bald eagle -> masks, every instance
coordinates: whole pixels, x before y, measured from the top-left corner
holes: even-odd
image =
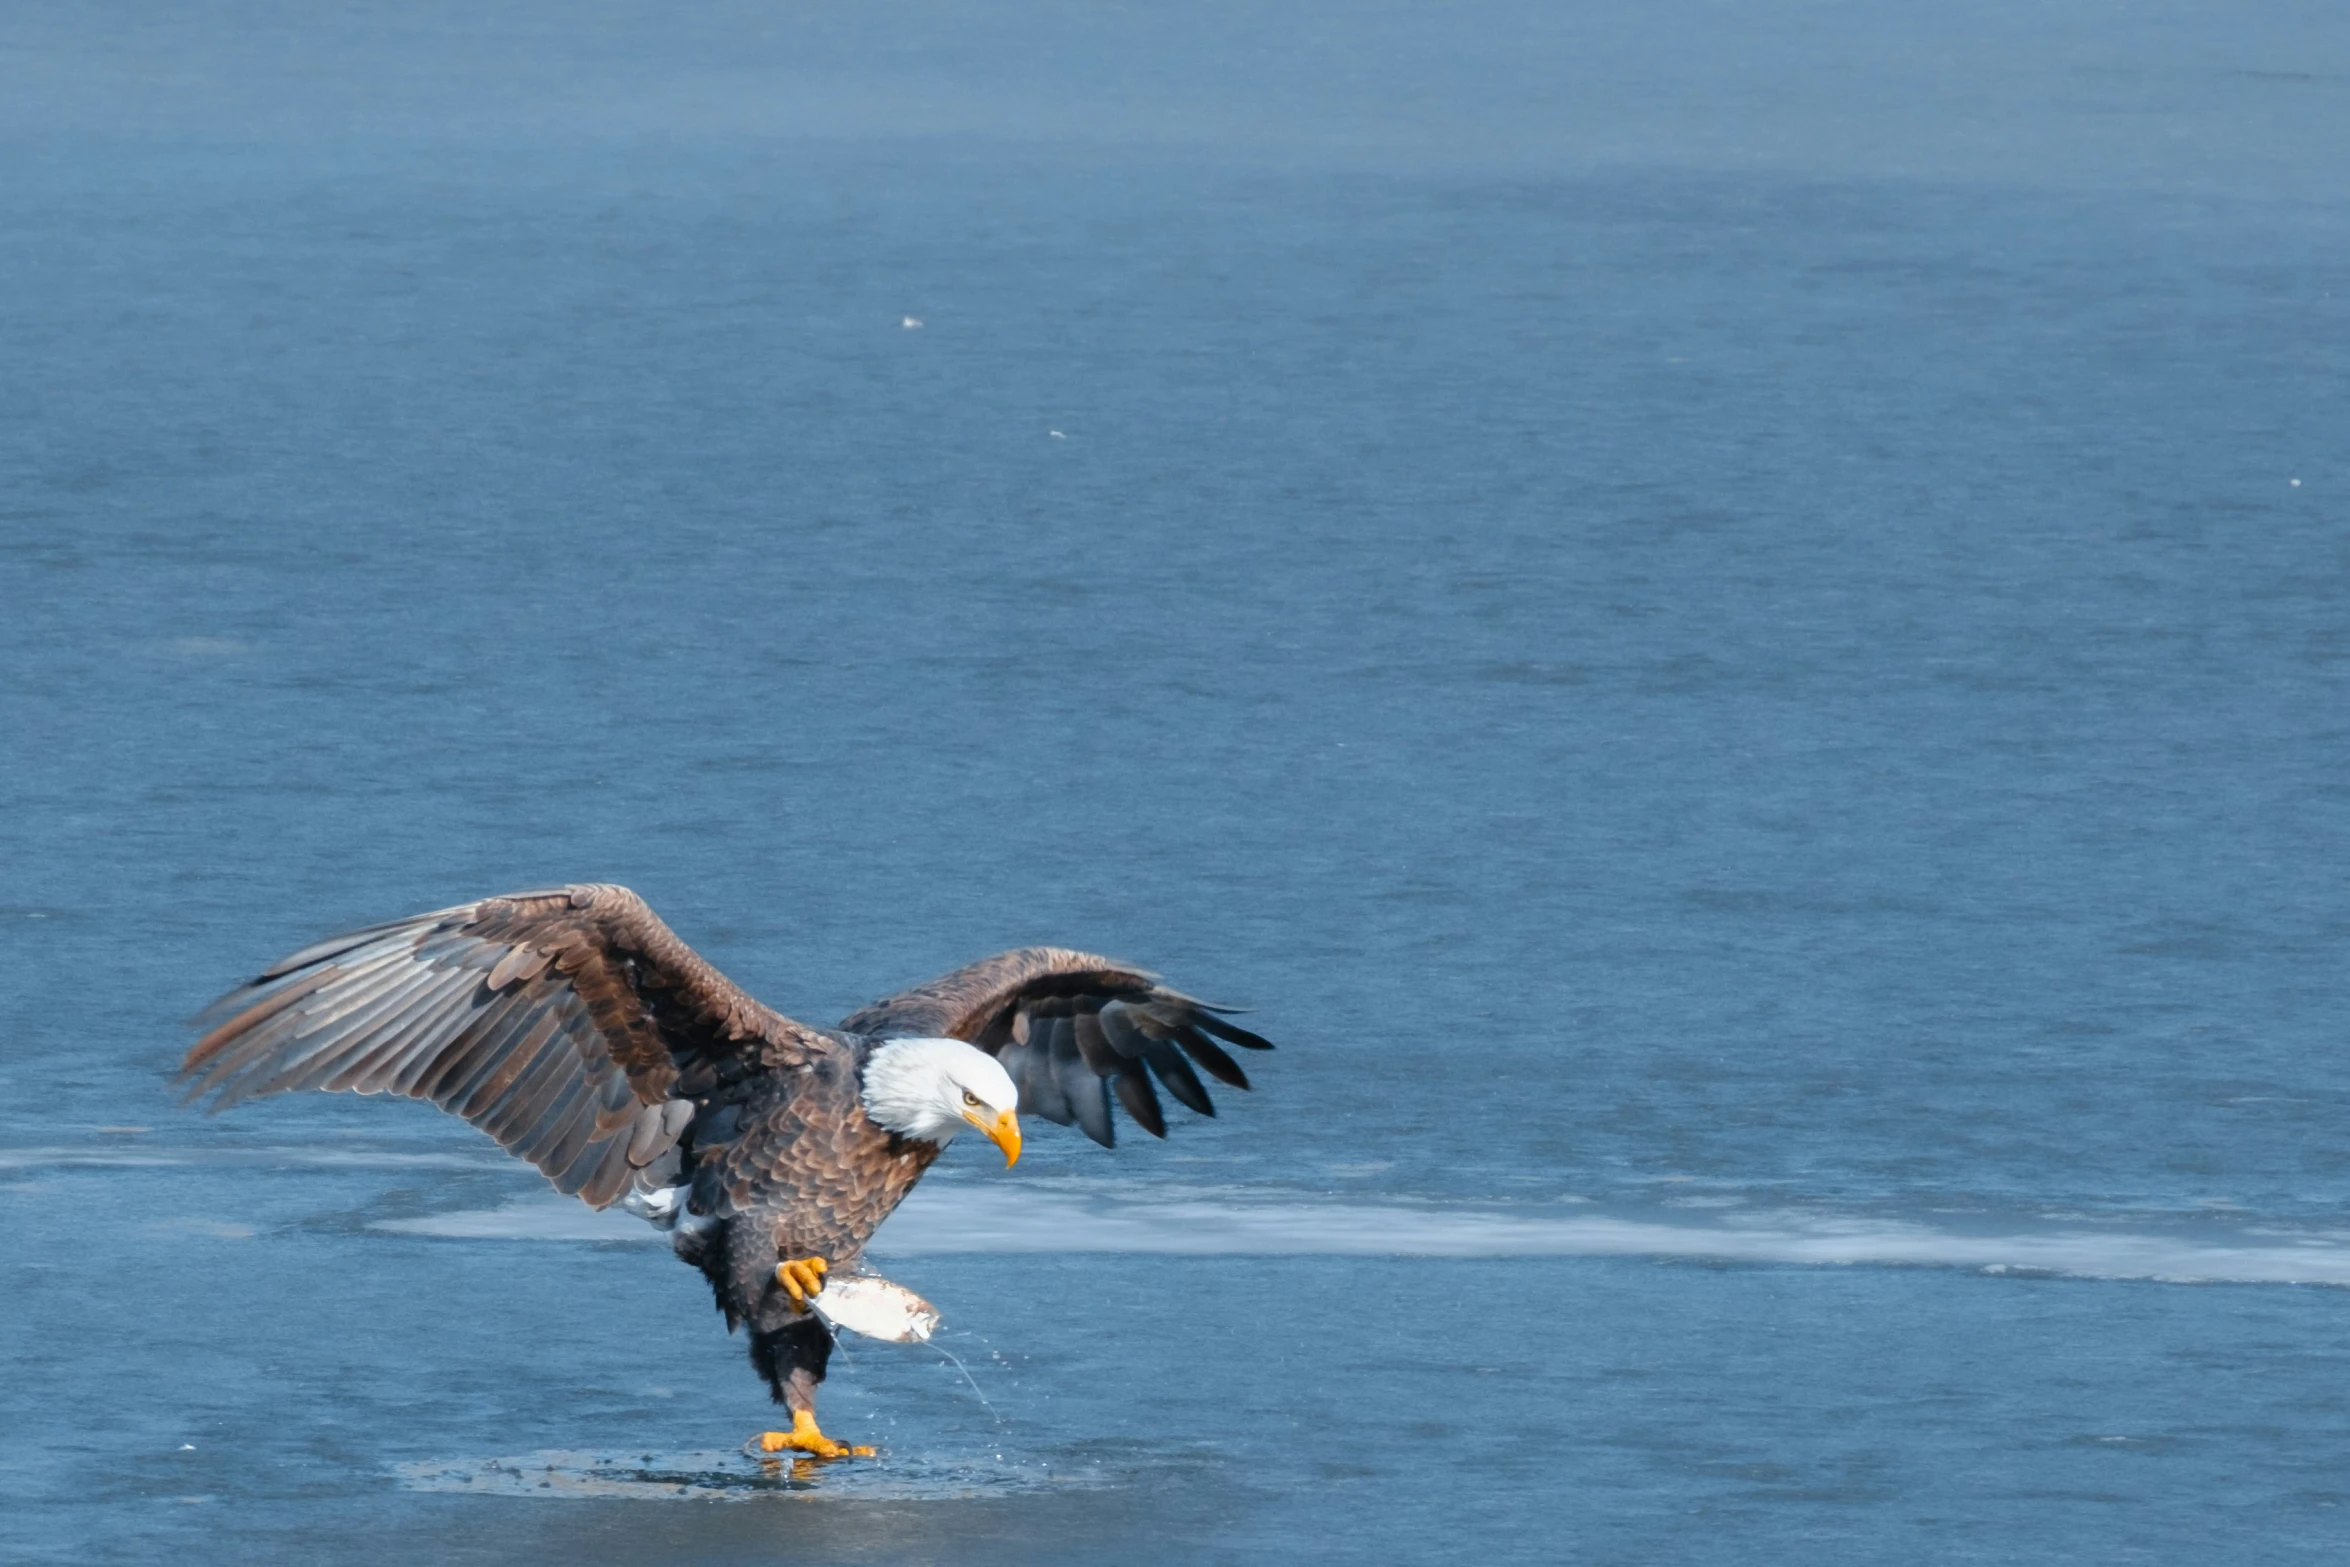
[[[1016,1161],[1022,1108],[1112,1146],[1111,1096],[1153,1136],[1166,1132],[1152,1077],[1199,1115],[1215,1113],[1196,1070],[1244,1090],[1248,1078],[1217,1041],[1263,1050],[1271,1044],[1138,968],[1081,952],[1039,946],[1002,953],[861,1009],[830,1031],[801,1024],[756,1001],[688,947],[629,889],[579,885],[477,901],[347,933],[291,953],[212,1005],[180,1074],[213,1109],[294,1088],[425,1098],[476,1125],[568,1193],[599,1209],[618,1203],[670,1231],[675,1252],[706,1275],[730,1329],[748,1326],[751,1358],[792,1427],[759,1435],[760,1449],[833,1458],[872,1452],[825,1437],[814,1415],[833,1335],[810,1305],[830,1271],[855,1272],[868,1239],[955,1135],[974,1127]]]

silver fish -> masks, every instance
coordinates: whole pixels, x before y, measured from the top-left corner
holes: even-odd
[[[827,1278],[823,1289],[809,1298],[809,1304],[828,1325],[889,1342],[919,1343],[928,1341],[942,1319],[936,1309],[912,1291],[876,1275],[859,1274]]]

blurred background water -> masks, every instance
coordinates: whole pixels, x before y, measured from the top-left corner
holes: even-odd
[[[29,1560],[875,1560],[2304,1561],[2350,1547],[2350,1087],[2340,990],[2350,945],[2350,462],[2350,25],[2317,4],[1228,7],[60,5],[25,0],[0,16],[0,1201],[0,1548]],[[617,879],[757,994],[815,1022],[995,947],[1046,939],[1122,954],[1235,1003],[1284,1046],[1217,1118],[1104,1151],[1044,1128],[1009,1175],[960,1149],[875,1244],[892,1273],[938,1302],[959,1359],[851,1343],[827,1390],[827,1426],[885,1447],[881,1463],[777,1482],[731,1454],[765,1406],[696,1277],[421,1107],[311,1096],[204,1120],[172,1103],[183,1016],[264,960],[325,931],[502,889]]]

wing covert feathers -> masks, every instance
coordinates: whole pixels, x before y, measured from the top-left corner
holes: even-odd
[[[1004,952],[868,1006],[843,1021],[843,1030],[858,1034],[961,1038],[997,1056],[1014,1080],[1023,1109],[1065,1126],[1074,1122],[1099,1144],[1113,1146],[1112,1094],[1143,1129],[1163,1138],[1166,1122],[1151,1079],[1199,1115],[1216,1113],[1193,1065],[1225,1084],[1247,1090],[1248,1077],[1216,1040],[1262,1051],[1274,1048],[1260,1036],[1227,1021],[1228,1012],[1162,986],[1153,974],[1113,960],[1067,949],[1039,947]]]
[[[213,1025],[182,1062],[190,1099],[210,1096],[214,1110],[256,1096],[297,1089],[392,1093],[430,1101],[478,1126],[547,1175],[558,1188],[601,1208],[627,1192],[634,1174],[673,1148],[692,1116],[694,1099],[755,1072],[803,1064],[833,1044],[757,1002],[701,958],[625,887],[585,885],[482,900],[356,931],[302,948],[212,1005],[201,1020]]]

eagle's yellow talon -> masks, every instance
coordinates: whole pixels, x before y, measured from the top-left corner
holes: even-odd
[[[876,1455],[873,1447],[842,1444],[824,1436],[809,1411],[794,1411],[792,1428],[789,1432],[771,1431],[761,1433],[757,1440],[761,1452],[771,1454],[790,1449],[829,1459],[853,1456],[868,1457]]]
[[[820,1256],[780,1261],[775,1270],[775,1279],[785,1290],[791,1301],[795,1312],[806,1310],[807,1298],[821,1292],[823,1286],[823,1276],[828,1270],[828,1264]]]

